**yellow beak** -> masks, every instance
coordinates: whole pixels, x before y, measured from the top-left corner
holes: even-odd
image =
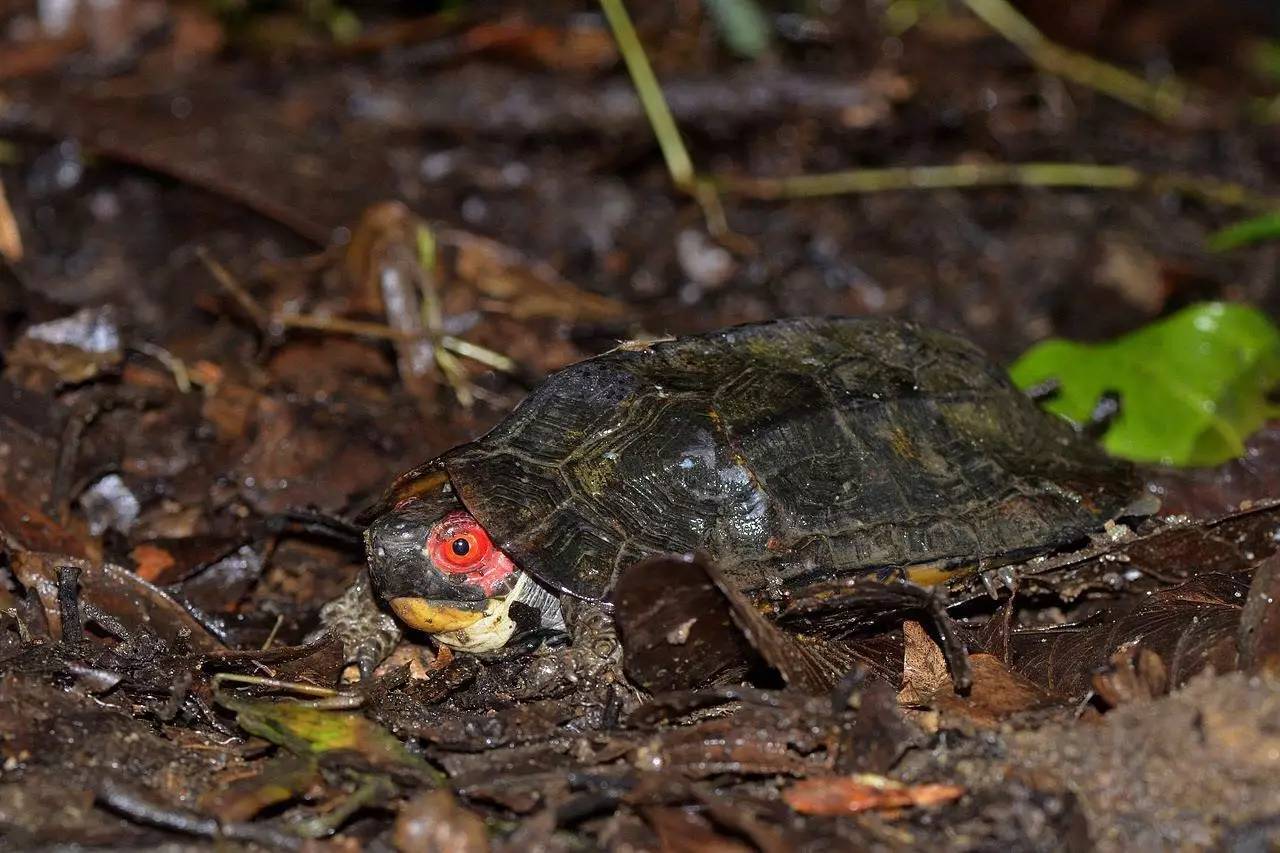
[[[455,631],[468,627],[484,617],[483,611],[470,611],[444,605],[436,605],[425,599],[414,597],[398,597],[390,600],[389,604],[397,616],[406,624],[416,629],[432,634]]]

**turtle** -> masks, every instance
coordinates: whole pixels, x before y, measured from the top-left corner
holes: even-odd
[[[400,476],[366,518],[367,574],[340,605],[327,607],[326,622],[344,627],[349,655],[367,669],[384,651],[397,626],[382,613],[379,632],[355,631],[354,601],[376,601],[401,622],[456,650],[489,655],[529,636],[578,636],[577,624],[607,625],[611,592],[622,571],[654,555],[702,553],[743,591],[769,593],[820,580],[854,576],[930,587],[980,568],[1009,564],[1079,542],[1125,512],[1141,489],[1132,465],[1112,457],[1064,419],[1046,412],[976,346],[964,338],[909,321],[877,317],[781,319],[648,343],[626,344],[552,373],[494,429]]]

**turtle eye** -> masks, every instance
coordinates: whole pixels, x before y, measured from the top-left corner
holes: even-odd
[[[448,572],[466,572],[474,568],[492,553],[492,543],[482,527],[470,516],[456,518],[452,517],[445,519],[432,530],[428,547],[432,560],[439,569]]]

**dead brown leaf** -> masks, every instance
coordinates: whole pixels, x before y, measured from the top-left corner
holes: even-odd
[[[898,697],[901,704],[910,707],[934,709],[941,714],[940,724],[949,727],[968,725],[990,727],[1020,712],[1051,706],[1061,701],[1043,688],[1011,670],[998,657],[983,653],[968,655],[973,679],[971,688],[963,696],[957,693],[941,649],[918,622],[907,621],[904,625],[904,672],[903,685]]]
[[[1244,453],[1238,458],[1213,468],[1181,468],[1156,470],[1149,478],[1148,488],[1161,499],[1162,513],[1168,515],[1185,515],[1195,518],[1207,518],[1224,515],[1257,499],[1261,495],[1274,494],[1275,471],[1280,470],[1280,421],[1273,420],[1246,440]]]
[[[257,408],[258,394],[251,389],[234,383],[221,382],[221,370],[206,361],[205,375],[218,375],[220,381],[214,382],[213,391],[205,397],[202,406],[202,416],[215,428],[219,441],[232,442],[244,436]]]
[[[626,667],[634,679],[652,692],[693,688],[740,676],[759,658],[781,675],[787,684],[810,694],[824,694],[855,666],[853,653],[843,644],[786,632],[769,619],[714,565],[703,558],[657,557],[625,569],[617,584],[614,596]]]
[[[872,810],[888,810],[941,805],[958,799],[966,793],[965,788],[957,785],[937,784],[906,785],[876,774],[859,774],[851,776],[837,776],[805,779],[794,784],[783,793],[783,799],[794,810],[803,814],[829,816],[849,815]]]
[[[0,491],[0,545],[13,550],[48,552],[95,559],[101,555],[101,545],[86,534],[77,536],[38,509],[21,503],[13,496]]]
[[[135,570],[139,577],[150,582],[154,582],[175,565],[175,560],[172,554],[165,549],[149,543],[141,543],[129,553],[135,563]]]
[[[0,80],[14,80],[46,73],[55,68],[73,54],[85,47],[87,39],[82,31],[78,30],[62,36],[35,38],[20,44],[7,37],[5,49],[0,56]]]
[[[1101,603],[1086,620],[1056,628],[1016,631],[1010,637],[1010,659],[1015,670],[1059,695],[1080,697],[1093,687],[1093,674],[1108,663],[1117,650],[1136,640],[1163,660],[1169,684],[1176,687],[1207,667],[1222,673],[1238,667],[1237,634],[1249,578],[1238,574],[1207,573],[1175,586],[1140,597],[1129,596]]]
[[[904,645],[902,686],[898,697],[901,704],[909,706],[923,706],[944,686],[950,688],[951,680],[943,652],[919,622],[908,620],[903,623]]]
[[[998,658],[982,653],[969,656],[974,678],[972,686],[966,695],[957,694],[949,680],[938,687],[934,693],[924,704],[940,713],[940,726],[944,728],[992,728],[1020,713],[1047,709],[1055,706],[1068,707],[1069,701],[1055,695],[1007,667]]]

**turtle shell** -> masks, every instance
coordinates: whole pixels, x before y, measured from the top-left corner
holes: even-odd
[[[1043,412],[974,346],[959,337],[906,322],[879,318],[783,320],[611,351],[554,373],[492,431],[400,478],[390,497],[426,494],[448,479],[461,502],[520,566],[562,592],[589,599],[605,598],[620,569],[649,555],[703,551],[744,589],[904,567],[967,564],[1026,556],[1079,539],[1128,506],[1139,488],[1131,465],[1111,459],[1059,418]]]

